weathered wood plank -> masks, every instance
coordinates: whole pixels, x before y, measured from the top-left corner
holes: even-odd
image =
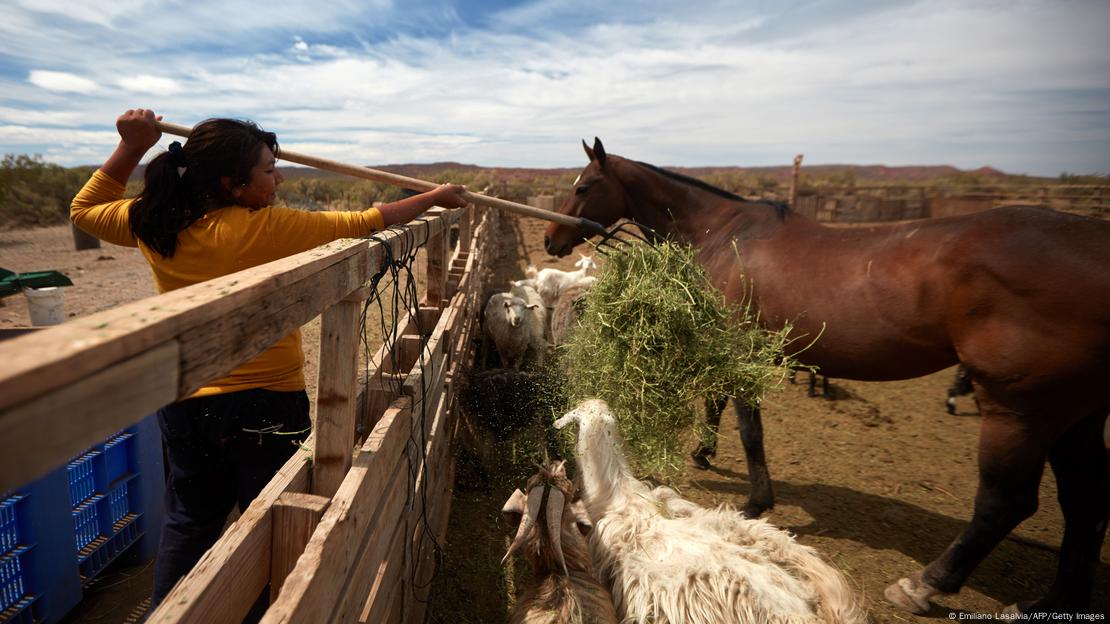
[[[443,543],[440,526],[444,508],[449,504],[445,499],[443,485],[446,479],[450,461],[450,441],[447,437],[449,416],[446,409],[446,401],[444,396],[438,408],[432,437],[427,446],[427,479],[424,488],[426,494],[423,498],[428,506],[423,512],[426,516],[426,522],[420,521],[419,515],[413,519],[415,529],[411,538],[414,574],[407,591],[410,604],[406,605],[406,612],[411,613],[410,621],[423,621],[424,610],[430,597],[431,582],[434,571],[436,545]],[[429,528],[433,534],[427,535]]]
[[[262,353],[280,339],[309,321],[359,287],[368,269],[367,254],[357,254],[292,284],[277,292],[270,293],[235,311],[211,322],[182,332],[182,363],[181,396],[186,396],[210,381],[218,378]]]
[[[271,603],[275,600],[286,577],[293,568],[304,549],[329,503],[329,499],[317,495],[301,493],[284,493],[279,495],[272,507],[273,519],[270,589]]]
[[[338,488],[351,464],[351,454],[354,447],[356,416],[360,305],[353,302],[341,301],[324,311],[322,317],[316,407],[316,439],[312,493],[327,497],[332,496]]]
[[[446,446],[437,446],[438,439],[434,434],[443,421],[444,395],[439,395],[435,409],[426,412],[425,430],[432,433],[423,446],[423,454],[414,458],[416,476],[404,481],[412,486],[413,493],[407,498],[415,504],[396,510],[394,517],[398,518],[390,525],[378,527],[373,538],[374,547],[372,551],[367,551],[366,558],[372,566],[383,557],[376,567],[378,572],[370,591],[362,593],[364,604],[360,620],[379,623],[399,593],[403,593],[402,588],[406,570],[412,570],[402,555],[406,555],[405,544],[412,540],[413,528],[419,512],[415,505],[423,504],[427,483],[428,466],[436,461],[436,451],[440,454],[446,453]]]
[[[366,537],[359,564],[347,579],[347,585],[340,595],[333,618],[337,622],[352,621],[359,614],[367,596],[371,592],[375,578],[385,574],[396,562],[379,560],[393,541],[398,517],[406,515],[401,506],[405,499],[417,502],[423,489],[422,480],[426,472],[426,455],[402,462],[403,470],[392,478],[394,482],[403,482],[405,487],[392,493],[391,498],[382,503],[382,511],[370,525],[370,535]],[[443,395],[443,376],[432,374],[427,379],[429,383],[424,395],[416,394],[413,398],[414,425],[421,428],[410,432],[410,439],[430,445],[435,441],[434,433],[438,415],[442,412],[445,399]],[[443,372],[443,353],[432,354],[428,351],[425,363],[425,372],[434,360],[440,360],[435,370]],[[443,329],[442,324],[437,326],[431,340],[438,343]],[[411,378],[419,370],[418,363],[407,377]],[[415,485],[415,494],[407,491],[407,485]],[[413,470],[417,473],[416,481],[411,483]],[[428,411],[421,409],[426,399]],[[407,445],[405,449],[412,449],[413,445]],[[424,414],[424,419],[415,416]]]
[[[177,399],[179,350],[177,341],[171,341],[129,359],[117,363],[61,389],[5,411],[0,419],[0,439],[9,441],[0,457],[0,493],[15,488],[56,468],[75,455],[139,419],[133,415],[146,415]]]
[[[0,360],[6,363],[0,374],[0,413],[32,398],[69,385],[114,363],[134,356],[168,340],[181,337],[189,329],[216,322],[235,311],[238,315],[245,308],[269,305],[274,301],[263,301],[267,294],[277,293],[296,283],[354,255],[367,254],[370,266],[377,267],[387,244],[396,254],[416,240],[447,230],[458,218],[457,210],[411,223],[403,229],[390,229],[376,234],[377,241],[368,243],[365,239],[342,239],[296,255],[65,323],[50,329],[0,343]],[[313,317],[335,301],[317,301],[316,309],[308,318]],[[213,375],[225,374],[239,364],[230,363]],[[181,338],[182,354],[195,347]],[[241,334],[228,339],[243,340]]]
[[[449,260],[448,255],[449,251],[447,241],[449,230],[429,239],[425,249],[426,255],[426,289],[425,304],[442,309],[447,289],[447,268]]]
[[[334,607],[336,592],[346,585],[350,571],[356,566],[359,549],[350,545],[360,543],[369,521],[380,507],[381,498],[394,475],[393,469],[409,436],[412,418],[409,398],[401,398],[394,402],[370,435],[331,503],[293,571],[288,575],[282,593],[263,619],[263,623],[330,621],[323,614],[330,613]]]
[[[391,548],[395,541],[393,537],[403,530],[401,519],[406,501],[410,496],[410,465],[406,455],[402,454],[394,469],[386,491],[379,502],[380,511],[368,525],[361,541],[350,546],[360,552],[355,565],[348,575],[344,586],[335,590],[335,604],[330,621],[351,622],[356,618],[367,598],[374,590],[380,579],[398,565],[399,559],[394,558]]]
[[[110,365],[177,337],[185,330],[217,319],[317,272],[365,249],[366,241],[343,239],[303,253],[243,271],[84,317],[76,318],[59,326],[0,343],[0,360],[6,363],[0,374],[0,411],[60,388],[65,387]]]

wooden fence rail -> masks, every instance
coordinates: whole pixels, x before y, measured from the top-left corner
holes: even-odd
[[[261,266],[83,318],[0,343],[0,436],[9,441],[0,457],[0,492],[14,488],[60,465],[85,448],[250,360],[288,333],[322,313],[315,428],[312,436],[151,616],[149,622],[239,622],[269,584],[272,603],[264,622],[421,621],[436,545],[444,540],[454,470],[449,448],[456,429],[450,380],[472,355],[486,265],[496,255],[498,211],[436,209],[405,227],[377,233],[374,241],[346,239]],[[359,319],[366,298],[380,295],[366,284],[387,259],[407,256],[417,242],[424,243],[426,294],[422,305],[395,319],[396,330],[362,368],[359,364]]]

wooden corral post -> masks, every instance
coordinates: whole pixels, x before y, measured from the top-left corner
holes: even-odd
[[[789,205],[792,210],[796,207],[798,182],[800,169],[804,154],[799,154],[794,157],[789,196]]]
[[[427,285],[425,304],[442,309],[447,289],[447,266],[449,262],[447,239],[449,235],[445,232],[431,237],[426,247],[427,267],[426,271]]]
[[[357,397],[357,381],[360,305],[350,301],[341,301],[324,311],[322,316],[317,394],[316,443],[313,465],[313,493],[329,498],[335,493],[351,465],[355,436]]]
[[[71,227],[75,250],[98,249],[101,247],[100,239],[78,228],[75,224],[71,223]]]
[[[459,251],[464,253],[470,251],[470,240],[472,236],[473,228],[473,221],[476,216],[476,207],[472,204],[466,207],[460,218],[459,225]]]
[[[270,590],[271,605],[280,593],[280,587],[304,550],[329,503],[328,498],[310,494],[287,492],[279,495],[272,507],[272,547]]]

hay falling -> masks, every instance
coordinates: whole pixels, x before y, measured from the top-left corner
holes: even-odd
[[[750,307],[729,305],[709,281],[692,248],[664,242],[656,246],[626,245],[611,255],[586,300],[586,309],[562,354],[567,370],[567,395],[572,401],[592,397],[603,398],[615,409],[629,460],[637,472],[666,479],[680,469],[687,454],[699,439],[710,434],[702,419],[696,418],[702,398],[729,395],[754,406],[770,389],[780,385],[792,361],[784,356],[788,329],[773,333],[758,327]]]

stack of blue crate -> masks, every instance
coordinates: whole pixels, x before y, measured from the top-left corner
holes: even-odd
[[[161,442],[156,421],[152,416],[85,451],[59,469],[0,498],[0,574],[0,623],[55,623],[80,601],[83,589],[113,561],[124,556],[134,564],[150,559],[156,550],[161,514],[161,498],[164,487]]]

